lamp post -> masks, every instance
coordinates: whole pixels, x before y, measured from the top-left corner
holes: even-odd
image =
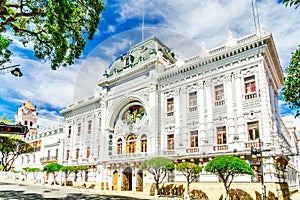
[[[251,154],[256,155],[259,161],[259,163],[261,174],[261,194],[262,200],[266,199],[265,198],[265,196],[264,192],[265,194],[264,183],[264,179],[263,164],[262,149],[262,145],[260,139],[259,140],[259,148],[257,148],[251,147]]]
[[[2,75],[6,73],[11,72],[12,75],[19,77],[23,76],[22,72],[21,72],[20,68],[16,67],[21,65],[19,64],[15,65],[14,65],[0,68],[0,74],[2,74]],[[9,70],[12,68],[14,68],[13,70]]]

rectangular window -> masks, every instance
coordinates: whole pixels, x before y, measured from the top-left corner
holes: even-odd
[[[174,98],[171,98],[167,99],[167,112],[173,112],[174,110]]]
[[[245,77],[244,82],[245,92],[246,94],[254,92],[256,92],[256,87],[255,76],[251,76],[246,78]]]
[[[79,156],[79,149],[76,149],[76,162],[78,160]]]
[[[198,147],[198,131],[196,130],[194,131],[190,131],[190,147]]]
[[[169,134],[171,135],[167,135],[167,149],[169,150],[173,150],[174,148],[174,134]]]
[[[92,126],[92,120],[89,120],[88,123],[88,134],[92,133],[91,132]]]
[[[86,158],[89,158],[90,156],[90,147],[87,147],[86,156]]]
[[[79,136],[81,132],[81,123],[79,123],[77,127],[77,135]]]
[[[247,123],[248,127],[248,137],[249,141],[251,140],[255,140],[259,139],[259,128],[258,121],[254,122],[249,122]]]
[[[66,155],[66,160],[69,160],[70,154],[70,150],[67,150]]]
[[[226,142],[226,126],[222,126],[224,127],[217,127],[217,144],[226,144],[227,140]]]
[[[72,126],[69,126],[68,131],[68,138],[72,137],[71,136],[72,130]]]
[[[197,106],[197,92],[196,91],[194,92],[189,93],[189,105],[190,107]]]
[[[214,87],[215,91],[215,101],[219,101],[224,99],[224,86],[225,85],[221,84],[219,85],[218,85]]]

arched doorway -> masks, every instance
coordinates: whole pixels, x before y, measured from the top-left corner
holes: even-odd
[[[137,186],[136,191],[138,192],[142,192],[143,190],[143,171],[141,170],[140,169],[137,173]]]
[[[118,186],[118,178],[119,174],[118,176],[118,171],[114,171],[113,176],[113,183],[112,190],[117,190]]]
[[[122,191],[132,191],[132,168],[130,167],[126,167],[123,172],[123,180]]]

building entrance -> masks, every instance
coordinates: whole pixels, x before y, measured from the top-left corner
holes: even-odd
[[[137,186],[136,191],[141,192],[143,191],[143,171],[141,170],[140,169],[137,173]]]
[[[113,176],[113,183],[112,190],[117,190],[118,186],[118,178],[119,174],[118,176],[118,171],[114,171]]]
[[[130,167],[126,167],[123,172],[123,182],[122,191],[132,191],[132,168]]]

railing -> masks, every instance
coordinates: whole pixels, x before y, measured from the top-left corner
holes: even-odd
[[[249,93],[242,96],[244,96],[244,100],[254,99],[255,98],[260,97],[260,93],[256,92],[252,93]]]
[[[189,107],[189,112],[196,112],[197,110],[197,106],[191,106],[193,107]]]
[[[199,147],[191,147],[186,149],[186,153],[199,153]]]
[[[163,150],[163,155],[175,155],[175,151],[173,150]]]
[[[56,156],[51,156],[47,157],[44,157],[40,158],[40,162],[49,162],[53,161],[53,162],[58,160],[58,157]]]
[[[214,151],[221,151],[228,150],[228,145],[226,144],[219,144],[214,146],[213,147]]]
[[[110,159],[113,160],[123,160],[130,159],[145,158],[147,157],[147,152],[142,152],[138,153],[132,153],[122,154],[118,154],[110,156]]]
[[[257,147],[259,147],[259,141],[248,141],[250,142],[246,142],[245,145],[246,148]]]
[[[174,115],[174,114],[173,110],[172,112],[168,112],[167,115],[169,117]]]
[[[218,106],[225,105],[225,100],[218,100],[220,101],[215,101],[215,106]]]

